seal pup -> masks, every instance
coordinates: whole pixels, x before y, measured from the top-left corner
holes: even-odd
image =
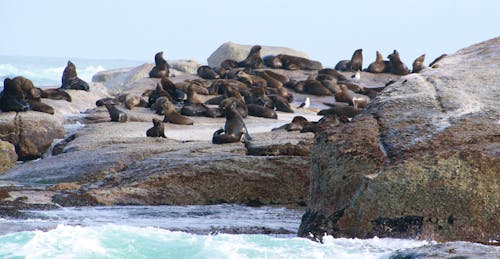
[[[401,61],[399,53],[397,50],[394,50],[393,53],[388,56],[390,63],[391,68],[391,72],[392,74],[401,75],[408,75],[410,71],[409,70],[405,64]]]
[[[310,98],[308,97],[306,97],[305,101],[301,103],[298,107],[299,108],[309,108],[310,106]]]
[[[104,103],[104,105],[108,111],[109,115],[110,115],[111,121],[116,122],[126,122],[128,118],[127,114],[117,108],[116,105],[115,105],[111,103]]]
[[[76,66],[72,62],[68,60],[67,65],[64,70],[63,72],[62,79],[62,84],[60,88],[65,89],[69,89],[80,90],[89,91],[89,87],[88,83],[84,81],[77,76]]]
[[[261,51],[262,47],[260,45],[256,45],[251,48],[251,49],[246,59],[243,60],[238,63],[239,67],[246,67],[255,69],[264,67],[264,65],[263,61],[261,57]]]
[[[425,54],[422,54],[422,55],[416,58],[412,64],[412,73],[418,73],[425,68],[424,62],[425,56]]]
[[[169,122],[174,124],[187,125],[193,125],[194,121],[190,118],[182,115],[177,112],[173,104],[169,101],[165,101],[162,105],[164,114],[164,117],[163,122]]]
[[[226,118],[226,121],[224,127],[214,132],[212,140],[212,144],[219,144],[239,142],[245,134],[245,142],[252,139],[248,132],[247,128],[245,124],[241,115],[236,108],[236,103],[232,102],[227,106],[223,107],[222,111]]]
[[[384,59],[382,55],[379,51],[376,51],[376,60],[372,63],[370,64],[366,70],[367,72],[374,73],[386,73],[390,72],[390,62],[385,60]]]
[[[204,79],[219,79],[220,77],[220,75],[215,72],[211,67],[204,65],[197,68],[197,75],[200,77]]]
[[[149,137],[159,137],[166,138],[166,137],[164,133],[164,124],[161,120],[154,118],[152,119],[153,125],[154,126],[146,131],[146,136]]]
[[[157,78],[168,77],[169,75],[169,65],[165,59],[163,57],[163,51],[161,51],[155,54],[155,65],[149,73],[150,78]]]
[[[363,57],[362,54],[362,49],[356,49],[351,58],[351,60],[342,60],[337,63],[335,67],[335,70],[344,71],[351,71],[362,70]]]

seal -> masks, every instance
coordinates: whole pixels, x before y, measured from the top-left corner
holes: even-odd
[[[154,118],[152,119],[153,125],[154,126],[146,131],[146,136],[149,137],[159,137],[166,138],[164,131],[164,124],[161,120]]]
[[[276,108],[277,111],[280,111],[288,113],[294,113],[294,112],[290,105],[285,97],[278,95],[269,95],[269,96],[272,100],[275,108]]]
[[[344,71],[353,71],[362,70],[363,58],[362,53],[362,49],[356,49],[351,58],[351,60],[342,60],[337,63],[335,67],[335,70]]]
[[[219,110],[222,112],[225,106],[226,107],[227,107],[233,103],[235,103],[236,108],[243,118],[246,118],[248,115],[248,109],[247,105],[241,98],[235,97],[228,97],[221,101],[219,105]]]
[[[324,103],[326,105],[330,106],[331,108],[321,110],[316,114],[319,115],[328,115],[333,114],[339,117],[343,117],[352,118],[363,111],[364,110],[360,108],[356,108],[347,104],[348,103],[336,103],[332,104]]]
[[[353,104],[354,108],[364,108],[370,103],[370,99],[368,96],[361,94],[356,93],[343,84],[340,85],[341,91],[342,92],[335,94],[335,97],[336,101],[343,102],[348,102]]]
[[[268,86],[267,83],[267,81],[263,78],[262,77],[250,74],[242,70],[238,71],[236,74],[235,80],[236,79],[241,82],[245,83],[248,87],[264,87]]]
[[[63,72],[62,79],[62,83],[61,88],[64,89],[69,89],[80,90],[89,91],[89,87],[88,83],[84,81],[77,76],[76,67],[71,61],[68,61],[66,66]]]
[[[174,124],[185,125],[192,125],[195,123],[192,119],[182,115],[177,112],[173,104],[169,101],[165,101],[162,105],[164,114],[164,117],[163,122],[169,122]]]
[[[271,109],[274,109],[274,105],[273,101],[266,93],[266,88],[264,87],[256,87],[251,90],[251,93],[248,100],[247,99],[247,103],[251,104],[255,104],[267,107]]]
[[[446,54],[442,54],[429,64],[429,67],[433,68],[437,68],[438,66],[437,62],[441,60],[442,59],[448,55]]]
[[[134,107],[147,107],[148,105],[148,103],[140,97],[136,95],[132,94],[121,94],[116,98],[118,102],[123,103],[127,109],[131,110]]]
[[[243,60],[238,63],[239,67],[244,67],[256,69],[265,67],[263,61],[261,57],[261,51],[262,47],[260,45],[256,45],[251,48],[251,49],[246,59]]]
[[[222,111],[226,118],[226,120],[223,130],[222,128],[214,132],[212,140],[212,144],[221,144],[239,142],[245,133],[245,140],[252,140],[248,133],[248,131],[241,115],[238,111],[236,107],[236,103],[232,102],[227,106],[223,107]]]
[[[305,81],[304,89],[306,93],[318,96],[328,96],[332,95],[332,92],[319,81],[314,79],[310,79]]]
[[[155,65],[149,73],[150,78],[157,78],[168,77],[169,75],[169,65],[165,59],[163,57],[163,51],[161,51],[155,54]]]
[[[394,50],[393,53],[388,56],[390,62],[391,72],[392,74],[401,75],[407,75],[409,74],[409,70],[405,64],[401,61],[399,54],[397,50]]]
[[[126,122],[128,118],[127,114],[122,111],[118,109],[116,105],[109,103],[104,103],[105,106],[108,111],[109,115],[110,115],[111,121],[116,122]]]
[[[346,81],[347,79],[344,75],[333,69],[329,68],[326,68],[318,71],[318,76],[321,75],[329,75],[336,79],[338,81]]]
[[[197,68],[197,75],[200,77],[204,79],[219,79],[220,77],[220,75],[215,72],[211,67],[204,65]]]
[[[412,73],[418,73],[425,68],[424,62],[425,56],[425,54],[422,54],[422,55],[416,58],[412,64]]]
[[[228,70],[232,69],[233,68],[237,68],[239,66],[238,61],[237,61],[233,59],[227,59],[223,61],[222,61],[220,65],[220,67],[225,69]]]
[[[311,122],[308,121],[305,117],[301,116],[295,116],[290,123],[285,124],[277,128],[273,128],[271,131],[285,130],[288,131],[301,131],[304,127],[308,126]]]
[[[20,87],[24,94],[25,101],[29,104],[29,109],[32,110],[46,113],[50,114],[54,114],[55,112],[53,107],[40,101],[43,95],[43,90],[35,87],[32,81],[22,76],[18,76],[12,79],[13,83]]]
[[[30,106],[25,99],[24,93],[19,85],[16,84],[13,80],[9,78],[4,78],[4,88],[0,95],[0,109],[4,112],[14,111],[15,112],[21,112],[29,110]]]
[[[305,58],[289,55],[284,54],[280,54],[275,56],[271,55],[267,56],[263,59],[265,65],[269,67],[278,69],[280,68],[288,70],[319,70],[323,68],[321,62],[312,60]]]
[[[166,77],[163,77],[160,82],[163,89],[168,92],[168,93],[171,97],[172,100],[176,103],[182,103],[185,99],[186,101],[187,97],[186,93],[181,90],[179,90],[173,82]]]
[[[276,89],[279,88],[283,87],[283,83],[279,80],[268,74],[266,70],[262,71],[255,71],[255,74],[260,77],[264,79],[266,82],[267,87],[276,88]]]
[[[389,61],[385,61],[382,55],[379,51],[376,51],[376,60],[372,63],[370,64],[366,70],[367,72],[376,73],[389,73],[390,71],[390,63]]]
[[[260,105],[254,104],[247,104],[248,111],[248,115],[249,115],[257,117],[268,118],[273,119],[277,119],[277,113],[272,109]]]

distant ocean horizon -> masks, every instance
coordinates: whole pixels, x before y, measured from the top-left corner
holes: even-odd
[[[143,60],[108,59],[97,59],[68,57],[46,57],[26,56],[4,55],[0,55],[0,86],[3,87],[3,82],[6,77],[12,78],[16,76],[23,76],[31,80],[38,87],[50,86],[57,87],[61,85],[62,74],[67,64],[67,61],[70,60],[76,65],[78,77],[90,83],[93,75],[100,71],[118,68],[137,66],[146,63],[154,63],[153,59],[149,61]]]

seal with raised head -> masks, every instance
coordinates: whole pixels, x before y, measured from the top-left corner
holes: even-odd
[[[222,111],[226,118],[226,121],[224,127],[214,132],[212,140],[212,144],[219,144],[239,142],[245,134],[245,140],[252,140],[248,133],[246,126],[240,113],[236,107],[236,103],[232,102],[227,106],[223,107]]]
[[[42,102],[41,99],[43,96],[43,90],[35,87],[32,81],[22,76],[18,76],[12,79],[13,83],[20,87],[24,94],[25,100],[29,105],[29,109],[32,110],[46,113],[50,114],[54,114],[55,112],[53,107]],[[64,92],[63,90],[60,91]]]
[[[260,52],[262,48],[260,45],[256,45],[251,48],[251,49],[247,57],[247,58],[242,61],[241,61],[237,64],[241,67],[246,67],[255,69],[264,67],[264,65],[263,61],[261,57],[261,52]]]
[[[194,121],[190,118],[182,115],[177,112],[173,104],[169,101],[165,101],[162,105],[164,114],[164,118],[163,122],[169,122],[174,124],[187,125],[193,125]]]
[[[376,73],[386,73],[390,72],[390,63],[389,61],[385,61],[382,55],[379,51],[376,51],[376,60],[372,63],[370,64],[366,70],[367,72]]]
[[[71,61],[68,61],[67,65],[63,71],[61,88],[63,89],[67,89],[82,90],[89,91],[89,87],[88,83],[84,81],[77,76],[76,67]]]
[[[29,110],[30,106],[25,99],[24,93],[20,86],[16,84],[13,80],[9,78],[4,78],[4,88],[0,95],[0,108],[3,112],[7,112],[11,111],[20,112]]]
[[[335,70],[344,71],[353,71],[362,70],[363,58],[362,53],[362,49],[357,49],[353,54],[351,58],[351,60],[342,60],[337,63],[335,67]]]
[[[116,105],[115,105],[111,103],[104,103],[105,106],[108,111],[109,115],[110,115],[111,121],[116,122],[126,122],[128,118],[127,114],[117,108]]]
[[[164,124],[161,120],[154,118],[152,119],[153,125],[154,126],[146,131],[146,136],[149,137],[161,137],[166,138],[164,131]]]
[[[418,73],[425,68],[424,61],[425,58],[425,54],[420,55],[422,56],[417,57],[414,61],[412,65],[412,73]]]
[[[393,53],[388,56],[390,63],[391,68],[391,72],[392,74],[401,75],[408,75],[410,71],[409,70],[407,66],[401,61],[399,53],[397,50],[394,50]]]
[[[165,59],[163,57],[163,51],[161,51],[155,54],[155,65],[149,73],[150,78],[157,78],[168,77],[169,75],[169,65]]]

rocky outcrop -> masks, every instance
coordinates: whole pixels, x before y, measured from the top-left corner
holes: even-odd
[[[338,128],[329,129],[319,134],[312,150],[312,170],[310,194],[307,211],[302,220],[299,235],[306,236],[312,234],[319,239],[325,233],[337,236],[366,238],[375,236],[384,237],[405,237],[440,240],[464,240],[484,242],[494,239],[498,240],[500,232],[498,212],[500,206],[499,165],[500,136],[500,37],[461,50],[440,60],[433,69],[429,67],[420,73],[402,77],[383,91],[370,105],[367,109],[350,123]]]
[[[41,157],[48,149],[51,145],[53,140],[59,138],[63,138],[65,131],[62,124],[62,121],[55,116],[44,113],[32,111],[16,113],[14,112],[0,113],[0,139],[9,142],[14,145],[18,156],[19,160],[29,160]]]
[[[16,164],[17,159],[17,155],[15,151],[15,146],[10,143],[9,142],[0,140],[0,174],[12,167]]]
[[[433,244],[420,247],[401,250],[392,254],[387,258],[392,259],[405,259],[409,258],[430,259],[453,258],[472,258],[493,259],[497,258],[500,253],[500,246],[489,246],[481,244],[466,242],[447,242],[445,243]]]
[[[207,61],[209,66],[214,67],[219,67],[222,61],[229,59],[233,59],[237,61],[241,61],[246,58],[252,46],[253,45],[244,45],[238,44],[231,42],[227,42],[223,44],[208,57]],[[262,46],[261,55],[263,57],[267,55],[273,55],[284,54],[306,58],[309,58],[307,54],[299,51],[284,47]]]

